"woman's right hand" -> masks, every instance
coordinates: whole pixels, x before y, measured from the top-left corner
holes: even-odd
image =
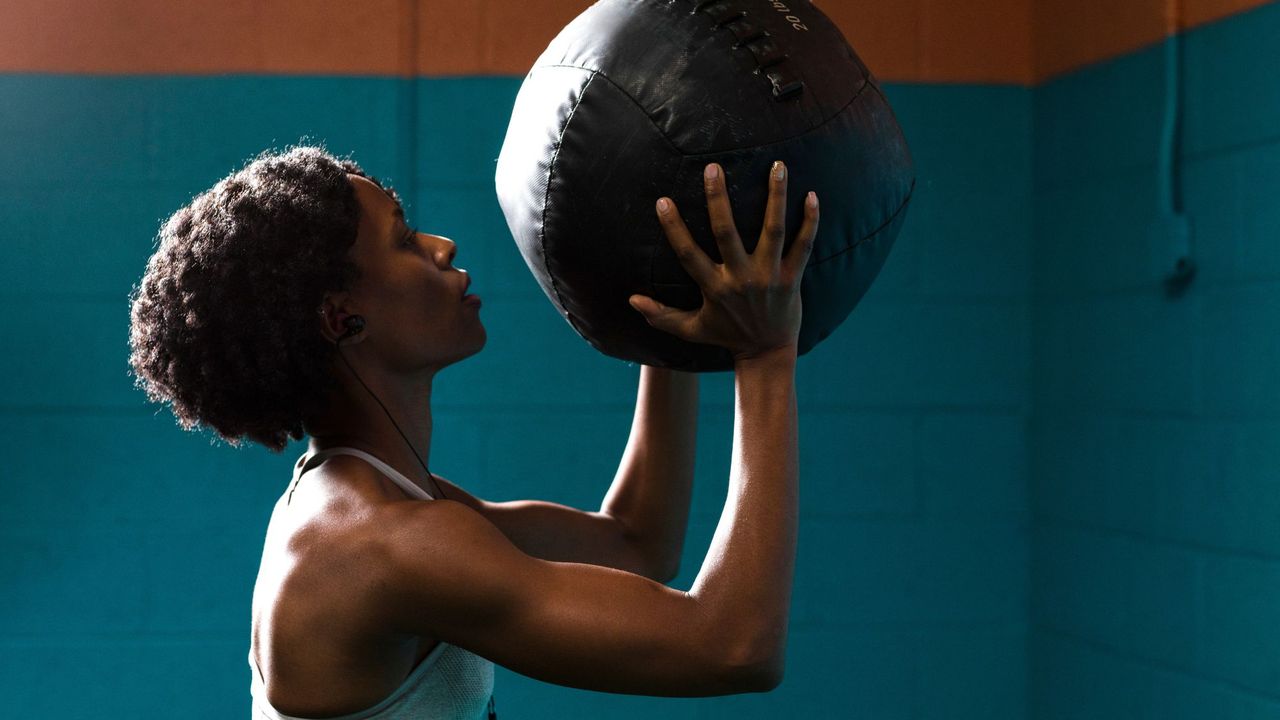
[[[707,165],[703,176],[712,231],[724,263],[714,263],[693,240],[673,201],[665,197],[658,200],[657,210],[660,223],[681,264],[700,287],[704,303],[696,310],[684,311],[664,305],[645,295],[632,295],[629,302],[654,327],[691,342],[718,345],[730,350],[735,361],[761,356],[773,350],[797,345],[802,316],[799,288],[818,228],[817,195],[809,193],[805,204],[804,218],[794,243],[784,258],[781,251],[785,240],[786,168],[780,161],[774,163],[769,180],[769,191],[762,232],[754,253],[747,254],[734,223],[723,171],[716,163]]]

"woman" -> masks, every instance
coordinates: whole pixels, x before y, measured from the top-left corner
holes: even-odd
[[[700,696],[769,690],[781,682],[797,526],[797,429],[794,376],[801,307],[798,288],[818,224],[817,199],[810,194],[796,242],[783,257],[786,177],[780,162],[771,174],[764,226],[755,253],[747,254],[733,224],[724,178],[717,165],[706,167],[707,205],[723,264],[714,263],[694,243],[672,202],[659,199],[657,217],[688,274],[702,287],[705,302],[695,311],[678,311],[636,294],[630,301],[652,326],[687,340],[725,346],[736,360],[736,416],[728,500],[702,568],[688,593],[662,585],[674,577],[688,511],[688,480],[659,481],[652,468],[692,474],[692,428],[657,427],[665,417],[695,422],[697,377],[644,367],[634,431],[625,455],[650,471],[615,484],[598,514],[542,502],[487,503],[428,470],[431,382],[438,370],[478,352],[487,340],[466,272],[453,266],[455,243],[407,227],[398,197],[351,162],[305,146],[260,156],[170,217],[132,302],[131,365],[151,399],[168,401],[185,429],[203,422],[236,446],[246,437],[278,452],[307,433],[310,443],[272,514],[254,595],[249,659],[256,718],[492,717],[493,662],[546,682],[601,691],[670,696]]]

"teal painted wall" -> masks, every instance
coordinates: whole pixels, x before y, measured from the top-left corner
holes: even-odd
[[[1280,718],[1280,373],[1280,76],[1280,57],[1273,49],[1280,32],[1280,5],[1270,4],[1184,35],[1183,123],[1179,146],[1182,207],[1190,220],[1198,277],[1181,298],[1165,297],[1160,284],[1181,247],[1164,228],[1160,160],[1166,54],[1159,46],[1083,70],[1034,90],[1033,414],[1030,425],[1032,532],[1030,683],[1031,716],[1037,720]]]
[[[225,718],[248,713],[248,638],[251,592],[269,512],[304,444],[276,456],[261,447],[234,450],[206,434],[182,433],[165,407],[148,405],[127,372],[128,291],[141,273],[161,220],[260,150],[306,139],[346,153],[407,194],[410,221],[459,241],[457,264],[471,271],[489,336],[486,350],[437,377],[432,468],[488,499],[540,498],[598,510],[626,443],[640,368],[596,354],[556,313],[524,266],[496,204],[491,178],[519,78],[423,79],[415,86],[378,78],[212,77],[97,77],[14,75],[0,77],[1,242],[7,251],[0,278],[11,333],[0,361],[0,454],[7,460],[0,486],[0,687],[14,716]],[[879,280],[844,326],[798,363],[803,514],[785,682],[775,692],[704,700],[615,696],[548,685],[499,668],[496,694],[501,717],[774,718],[795,713],[886,718],[1020,717],[1026,705],[1026,641],[1029,558],[1025,426],[1029,409],[1031,92],[1007,87],[889,86],[890,95],[917,158],[920,182],[909,220]],[[692,521],[677,587],[688,588],[700,567],[724,502],[732,436],[733,377],[723,373],[702,377],[697,476]]]
[[[1180,249],[1162,229],[1159,163],[1165,57],[1157,47],[1094,66],[1033,89],[893,84],[887,89],[916,155],[921,182],[907,225],[878,282],[843,327],[800,362],[802,517],[786,681],[772,694],[694,700],[613,696],[551,686],[499,669],[496,697],[503,718],[856,716],[882,718],[1280,718],[1280,482],[1280,331],[1280,203],[1280,62],[1270,50],[1280,31],[1280,6],[1270,5],[1187,33],[1180,168],[1200,276],[1183,297],[1165,298],[1159,284]],[[165,409],[147,405],[126,372],[127,291],[139,277],[160,220],[259,150],[307,138],[346,153],[408,193],[411,220],[460,241],[459,264],[472,271],[490,340],[484,352],[439,376],[432,467],[491,500],[536,497],[596,509],[625,444],[639,368],[598,356],[551,310],[508,237],[491,190],[492,169],[518,79],[397,80],[280,77],[128,78],[13,75],[0,77],[0,247],[0,291],[11,327],[0,366],[0,681],[7,716],[224,718],[248,712],[248,604],[269,510],[300,450],[232,449],[178,429]],[[704,376],[694,513],[678,587],[692,583],[723,503],[732,425],[731,377]]]

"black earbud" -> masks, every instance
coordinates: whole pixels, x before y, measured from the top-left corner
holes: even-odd
[[[340,341],[353,335],[359,334],[363,330],[365,323],[364,318],[359,315],[348,315],[343,322],[347,329],[345,333],[337,339]]]

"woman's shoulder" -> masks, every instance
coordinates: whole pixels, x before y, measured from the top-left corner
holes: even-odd
[[[407,495],[384,473],[361,457],[347,454],[332,454],[311,467],[292,483],[286,508],[290,510],[296,509],[300,515],[323,515],[329,523],[340,517],[357,519],[381,504],[407,499]]]

